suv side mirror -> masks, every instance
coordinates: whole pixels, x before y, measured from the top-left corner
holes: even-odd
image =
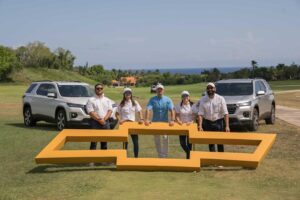
[[[48,92],[47,97],[52,98],[57,98],[57,97],[56,93],[49,93]]]
[[[264,95],[265,93],[265,91],[258,91],[257,94],[257,96]]]

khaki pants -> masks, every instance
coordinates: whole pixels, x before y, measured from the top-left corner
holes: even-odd
[[[161,158],[167,158],[168,154],[168,136],[166,135],[155,135],[154,138],[155,143],[157,152],[158,153],[158,157]]]

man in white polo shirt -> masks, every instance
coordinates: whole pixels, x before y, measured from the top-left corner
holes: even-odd
[[[205,96],[200,99],[199,112],[198,111],[199,129],[201,131],[224,131],[224,117],[225,119],[225,130],[226,132],[230,132],[229,123],[229,117],[226,103],[224,98],[216,93],[216,88],[214,84],[215,83],[208,83],[207,86],[206,91],[207,91]],[[220,144],[217,145],[219,153],[220,152],[224,152],[224,145]],[[216,151],[215,148],[215,144],[209,144],[209,150],[212,152]]]
[[[94,129],[110,129],[110,126],[109,119],[112,113],[112,105],[111,100],[104,96],[104,88],[103,84],[99,83],[95,85],[95,93],[96,95],[88,100],[86,107],[87,111],[91,118],[91,128]],[[97,143],[95,142],[91,142],[90,148],[91,150],[95,150],[97,145]],[[101,149],[107,149],[107,142],[101,142]]]

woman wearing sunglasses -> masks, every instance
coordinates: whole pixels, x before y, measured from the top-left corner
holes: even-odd
[[[176,120],[179,125],[184,125],[182,124],[188,125],[192,124],[194,121],[194,115],[192,105],[193,107],[193,102],[190,101],[190,95],[188,91],[183,91],[181,94],[181,98],[182,98],[181,102],[175,106],[176,118]],[[187,135],[180,135],[179,137],[181,146],[186,153],[186,158],[189,159],[190,157],[190,152],[192,148],[192,144],[190,144],[188,139]]]
[[[119,124],[121,125],[125,122],[131,122],[135,121],[135,116],[137,112],[139,116],[139,123],[142,124],[144,120],[143,117],[142,113],[142,109],[138,102],[134,100],[133,99],[132,94],[132,90],[129,88],[125,88],[123,92],[123,98],[119,106],[118,107],[117,116],[119,120]],[[138,141],[138,135],[131,135],[132,140],[133,142],[134,152],[134,156],[137,157],[138,157],[139,148]],[[125,143],[125,147],[127,150],[128,144],[128,142]]]

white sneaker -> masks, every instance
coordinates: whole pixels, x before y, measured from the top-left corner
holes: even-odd
[[[95,165],[96,164],[92,162],[90,163],[89,164],[90,167],[94,167]]]

